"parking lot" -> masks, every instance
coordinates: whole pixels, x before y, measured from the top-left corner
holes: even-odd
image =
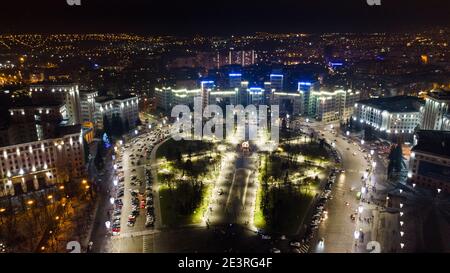
[[[128,143],[120,143],[115,147],[116,155],[114,166],[115,174],[113,182],[115,187],[112,191],[110,200],[113,205],[113,209],[111,212],[110,226],[112,235],[116,237],[133,237],[133,235],[145,235],[142,232],[153,228],[156,218],[153,199],[153,179],[150,168],[148,164],[153,147],[163,140],[168,136],[168,132],[167,128],[157,128],[149,132],[145,133],[134,138]],[[115,242],[120,243],[120,240],[114,240]]]

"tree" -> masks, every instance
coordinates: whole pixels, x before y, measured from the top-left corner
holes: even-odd
[[[375,138],[373,127],[369,125],[365,125],[364,128],[364,139],[368,141],[374,140]]]
[[[112,117],[112,123],[111,121],[112,127],[112,135],[116,137],[120,137],[123,135],[124,131],[122,118],[118,114],[114,114]]]
[[[139,117],[138,117],[136,121],[135,122],[135,126],[141,126],[142,124],[142,123]]]
[[[111,124],[107,116],[105,114],[103,117],[103,129],[105,133],[108,133],[106,134],[110,136],[112,135],[112,131]]]
[[[129,132],[130,130],[130,126],[128,120],[129,119],[125,119],[124,130],[125,132]]]
[[[404,158],[402,152],[402,148],[400,144],[398,144],[392,146],[388,157],[389,161],[388,167],[387,169],[388,173],[388,177],[393,177],[391,176],[395,173],[399,173],[406,169],[406,163],[404,162]]]
[[[83,136],[83,141],[84,157],[85,162],[86,164],[89,160],[90,152],[89,145]]]
[[[97,169],[102,169],[104,165],[103,156],[104,150],[103,145],[103,141],[100,141],[97,145],[97,150],[96,155],[94,161],[94,163]]]

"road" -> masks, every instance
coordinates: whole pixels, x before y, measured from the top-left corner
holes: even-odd
[[[373,204],[370,197],[373,193],[374,189],[381,193],[383,176],[384,170],[381,163],[372,171],[373,164],[372,160],[368,159],[368,152],[363,152],[360,144],[350,140],[349,138],[341,136],[337,136],[329,130],[329,125],[319,124],[313,127],[315,131],[320,133],[329,142],[335,142],[335,148],[342,157],[342,168],[346,171],[339,176],[333,188],[332,199],[328,201],[326,207],[328,211],[328,219],[322,222],[318,230],[317,235],[311,244],[311,248],[313,252],[337,253],[356,252],[367,252],[367,243],[375,239],[373,235],[376,228],[377,217],[380,207]],[[358,241],[355,238],[355,230],[359,235]],[[358,192],[362,192],[361,199],[357,197]],[[352,214],[356,216],[355,220],[350,219]],[[323,244],[318,243],[318,239],[323,239]]]

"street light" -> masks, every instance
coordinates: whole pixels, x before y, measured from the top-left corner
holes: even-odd
[[[361,143],[363,146],[365,142],[362,138]]]
[[[404,222],[402,221],[400,221],[400,226],[403,226]]]
[[[402,231],[400,231],[401,238],[402,237],[404,236],[404,232]]]
[[[34,201],[32,200],[28,200],[27,203],[29,205],[33,205]]]
[[[110,199],[110,203],[113,204],[114,204],[115,199],[113,198],[115,197],[111,197]]]
[[[400,203],[400,208],[403,208],[403,203]]]
[[[346,131],[346,136],[349,136],[350,134],[350,132],[348,131]]]
[[[400,243],[401,250],[402,249],[403,249],[405,245],[404,243]]]

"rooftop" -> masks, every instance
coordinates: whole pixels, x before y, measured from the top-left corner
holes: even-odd
[[[450,101],[450,91],[448,90],[439,89],[435,89],[433,90],[427,94],[427,96],[432,98],[438,100]]]
[[[96,102],[101,103],[102,103],[115,100],[124,100],[134,98],[138,98],[135,96],[127,95],[124,95],[115,97],[111,96],[99,96],[95,98]]]
[[[421,106],[425,103],[423,100],[417,97],[409,96],[396,96],[392,97],[388,97],[376,98],[362,100],[357,103],[373,107],[381,110],[385,110],[389,112],[414,112],[419,111]]]
[[[437,155],[446,157],[450,157],[450,131],[421,130],[416,133],[418,138],[418,144],[412,148],[413,151],[421,151]]]

